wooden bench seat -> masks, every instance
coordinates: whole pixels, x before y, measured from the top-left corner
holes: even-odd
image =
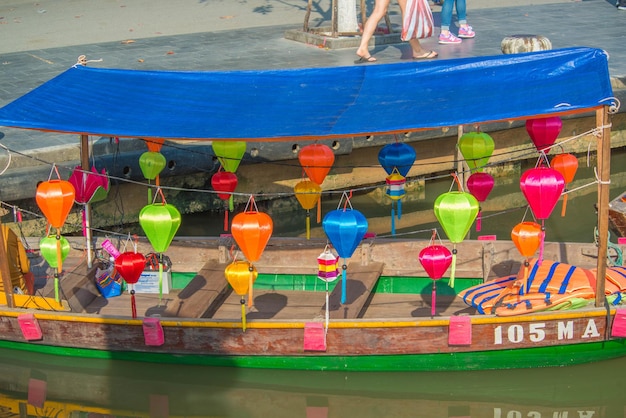
[[[215,260],[209,260],[192,280],[168,304],[162,315],[166,317],[203,318],[211,318],[219,307],[220,305],[232,291],[224,275],[224,271],[227,265],[219,263]]]
[[[329,297],[329,314],[331,319],[352,319],[359,318],[363,316],[366,304],[371,297],[371,293],[382,273],[383,267],[383,263],[377,262],[364,265],[354,263],[349,265],[347,270],[346,291],[345,303],[341,304],[342,289],[341,276],[337,279],[338,281],[335,287]],[[321,313],[325,314],[326,305],[323,305]]]

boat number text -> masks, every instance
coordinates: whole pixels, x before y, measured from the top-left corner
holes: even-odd
[[[528,324],[500,325],[494,328],[494,344],[498,345],[507,342],[514,343],[535,342],[540,342],[545,340],[547,336],[546,327],[546,323],[526,323]],[[574,321],[560,321],[557,323],[556,336],[557,340],[568,340],[576,338],[592,338],[601,337],[595,322],[593,319],[589,319],[582,335],[574,335]]]

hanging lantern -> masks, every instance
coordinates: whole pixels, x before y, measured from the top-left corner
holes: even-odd
[[[309,180],[302,180],[294,186],[295,195],[301,206],[307,211],[306,216],[306,239],[310,239],[310,210],[314,208],[319,201],[321,194],[321,187],[317,184]]]
[[[104,200],[108,194],[110,183],[107,173],[104,169],[99,173],[93,165],[90,172],[83,171],[80,166],[76,166],[68,180],[74,188],[75,192],[75,202],[83,205]]]
[[[228,172],[235,173],[239,166],[245,154],[247,145],[245,141],[212,141],[212,147],[214,152],[224,170]]]
[[[340,257],[344,259],[342,267],[342,291],[341,304],[345,303],[346,297],[346,271],[347,267],[346,263],[346,259],[351,257],[367,232],[368,224],[367,220],[362,213],[353,209],[350,204],[350,208],[337,209],[327,213],[323,220],[323,228],[328,238]],[[350,203],[346,193],[343,194],[342,201],[345,196],[346,204]]]
[[[567,192],[567,185],[573,181],[578,167],[578,160],[575,155],[570,154],[566,153],[554,156],[550,162],[550,167],[558,171],[563,177],[565,181],[565,187],[564,191]],[[564,193],[563,198],[561,217],[565,216],[567,200],[567,193]]]
[[[62,271],[62,264],[68,255],[71,249],[69,241],[64,237],[59,234],[55,235],[48,235],[40,240],[40,251],[44,259],[48,262],[49,266],[55,269],[54,278],[54,287],[55,299],[58,303],[60,301],[59,288],[59,276]]]
[[[241,296],[241,304],[242,326],[244,333],[246,329],[246,321],[245,300],[244,296],[249,292],[254,282],[258,278],[258,273],[255,267],[247,261],[235,260],[225,268],[225,277],[237,295]]]
[[[534,255],[538,248],[540,248],[543,238],[544,231],[542,229],[541,225],[535,222],[521,222],[512,229],[511,238],[521,255],[525,257],[524,266],[524,280],[528,277],[529,260],[528,259]],[[542,260],[542,255],[538,258]]]
[[[149,151],[154,152],[160,152],[164,142],[164,138],[153,138],[149,139],[144,139],[144,141]]]
[[[146,206],[140,211],[139,218],[139,223],[155,251],[158,252],[165,252],[169,246],[181,223],[181,216],[178,210],[171,204],[154,203]]]
[[[252,263],[259,260],[273,232],[273,222],[271,218],[268,214],[258,211],[253,196],[251,196],[243,212],[236,215],[232,220],[231,231],[233,238],[248,261]],[[252,293],[254,289],[250,285],[248,305],[252,306],[253,300]]]
[[[452,254],[445,246],[433,244],[431,244],[420,251],[418,258],[421,264],[430,278],[433,280],[432,287],[431,316],[434,316],[436,312],[436,280],[440,279],[452,263]]]
[[[396,142],[394,143],[388,144],[381,148],[378,154],[378,158],[379,162],[387,174],[391,175],[395,168],[401,176],[406,177],[415,162],[416,157],[416,153],[413,147],[405,143]]]
[[[540,255],[543,253],[543,245],[545,237],[545,219],[549,218],[560,196],[564,189],[565,181],[562,175],[556,169],[545,167],[537,167],[528,170],[523,173],[520,179],[520,186],[521,190],[529,204],[535,218],[541,220],[541,231]],[[541,263],[542,259],[541,255],[537,263]]]
[[[299,161],[309,179],[320,186],[329,172],[334,162],[335,158],[334,154],[331,148],[323,144],[315,143],[306,146],[301,149],[298,154]]]
[[[167,250],[181,223],[181,216],[179,211],[172,205],[164,203],[154,203],[146,206],[139,212],[139,223],[155,251],[159,254],[159,298],[162,298],[163,269],[163,253]]]
[[[139,159],[139,165],[144,177],[149,180],[153,180],[157,178],[157,177],[166,166],[167,164],[166,158],[159,152],[146,151],[142,154]]]
[[[135,252],[123,252],[115,260],[114,266],[121,276],[129,285],[131,297],[131,310],[133,319],[137,317],[135,295],[134,285],[139,281],[139,279],[145,268],[146,259],[143,254]]]
[[[526,129],[532,141],[539,152],[544,152],[550,148],[554,143],[560,132],[562,127],[562,122],[559,116],[552,117],[535,119],[530,119],[526,121]]]
[[[490,174],[483,172],[476,172],[471,174],[467,180],[467,187],[470,193],[480,202],[484,202],[494,187],[494,178]],[[476,220],[476,231],[481,231],[481,209],[479,206],[479,211]]]
[[[471,171],[481,171],[484,166],[486,165],[494,150],[494,142],[491,136],[483,132],[469,132],[462,135],[458,142],[458,146],[462,155]]]
[[[60,229],[65,222],[74,202],[75,196],[75,190],[72,184],[68,181],[56,179],[41,182],[37,187],[36,196],[36,202],[51,226],[55,228]]]
[[[50,267],[57,269],[62,267],[62,263],[66,258],[71,250],[70,242],[65,237],[61,236],[57,239],[56,235],[48,235],[40,240],[39,246],[41,255],[47,262]],[[57,242],[60,246],[60,253],[61,251],[60,264],[57,255]]]
[[[397,168],[394,168],[392,173],[386,178],[386,195],[392,199],[391,220],[391,229],[392,235],[395,235],[395,211],[393,206],[393,202],[397,202],[397,218],[401,220],[402,212],[402,198],[406,195],[405,190],[406,178],[399,173]]]
[[[434,206],[434,210],[436,217],[446,233],[447,237],[454,245],[452,253],[452,266],[450,279],[449,283],[452,288],[454,287],[456,260],[456,244],[462,242],[469,231],[479,211],[479,204],[476,198],[469,193],[458,191],[452,191],[440,195],[435,201]]]
[[[224,217],[224,231],[228,231],[228,211],[234,212],[234,204],[233,193],[237,187],[238,181],[237,176],[233,173],[226,171],[217,171],[211,178],[211,184],[214,190],[218,193],[218,197],[226,202],[226,205]]]
[[[325,282],[326,289],[325,318],[326,330],[328,329],[329,319],[329,288],[328,283],[336,280],[339,274],[339,257],[331,251],[327,244],[324,250],[317,259],[318,263],[318,278]]]

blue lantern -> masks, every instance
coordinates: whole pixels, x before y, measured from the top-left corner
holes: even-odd
[[[406,177],[416,159],[416,153],[412,146],[397,142],[395,143],[385,145],[379,152],[378,157],[379,162],[388,175],[392,175],[394,168],[404,177]]]
[[[364,215],[360,212],[353,209],[351,205],[348,210],[349,200],[344,192],[344,197],[346,197],[346,204],[343,209],[338,209],[328,212],[323,220],[322,225],[325,232],[329,240],[337,252],[344,262],[342,266],[342,293],[341,304],[345,303],[346,299],[346,271],[347,267],[345,259],[350,258],[362,240],[366,233],[368,228],[368,222]]]

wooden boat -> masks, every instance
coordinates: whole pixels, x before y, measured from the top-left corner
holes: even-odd
[[[432,288],[416,279],[427,276],[415,258],[428,241],[365,238],[347,265],[348,278],[345,290],[335,287],[326,302],[326,292],[308,282],[304,275],[317,276],[317,258],[327,242],[314,240],[272,239],[255,266],[260,273],[276,277],[265,289],[255,288],[244,326],[239,295],[233,295],[223,276],[232,246],[229,236],[216,239],[174,239],[166,253],[173,263],[172,272],[189,272],[196,276],[183,287],[161,295],[135,295],[139,318],[130,316],[130,296],[102,299],[93,286],[93,249],[101,245],[89,236],[85,260],[81,244],[73,262],[65,262],[61,283],[62,302],[54,300],[50,283],[36,296],[5,295],[6,308],[0,308],[0,347],[75,356],[255,368],[380,371],[387,370],[437,371],[562,366],[620,357],[626,354],[622,315],[616,306],[605,302],[606,280],[595,280],[591,304],[575,310],[537,312],[516,316],[477,315],[454,294],[481,281],[517,274],[523,261],[510,241],[466,241],[456,244],[457,279],[453,288],[439,297],[434,316],[428,304]],[[89,167],[87,134],[179,139],[300,141],[377,133],[396,133],[486,121],[596,113],[598,145],[599,244],[545,243],[543,258],[595,270],[595,277],[606,277],[607,267],[610,112],[614,105],[605,53],[591,48],[573,48],[513,56],[327,69],[204,73],[139,72],[75,67],[0,110],[0,125],[81,134],[85,168]],[[225,124],[234,114],[245,119],[246,123]],[[385,292],[385,286],[406,288],[403,292]],[[463,116],[452,112],[460,99]],[[363,117],[375,107],[377,118]],[[138,251],[151,252],[144,240]],[[476,96],[484,100],[477,107]]]
[[[624,417],[624,400],[620,390],[620,375],[612,371],[624,366],[622,360],[553,369],[515,370],[515,378],[501,371],[396,373],[364,372],[308,372],[284,370],[263,370],[175,365],[93,359],[79,359],[32,353],[26,356],[20,351],[0,349],[0,409],[6,414],[40,416],[70,417],[88,413],[111,416],[153,417],[158,416],[235,416],[262,417],[267,415],[321,417],[358,414],[364,417],[380,416],[381,411],[401,417],[408,409],[432,416],[481,416],[504,417],[513,415],[564,416]],[[467,390],[480,378],[481,391]],[[597,380],[603,380],[603,389],[597,387]]]

